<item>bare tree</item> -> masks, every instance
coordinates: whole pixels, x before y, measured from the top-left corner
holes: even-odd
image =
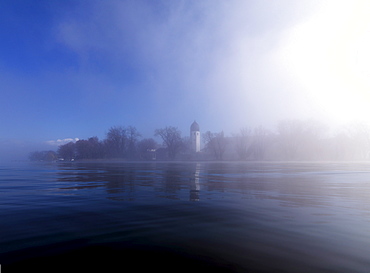
[[[139,158],[145,160],[150,160],[155,158],[155,151],[157,147],[157,144],[154,139],[150,138],[145,138],[147,139],[143,139],[137,143],[139,144],[137,145],[138,149]]]
[[[320,144],[325,130],[325,126],[319,122],[314,120],[283,120],[278,125],[278,130],[280,142],[285,159],[293,160],[300,159],[313,159],[321,157],[320,153],[323,151],[320,148]]]
[[[226,139],[224,136],[224,132],[222,131],[219,133],[212,133],[208,130],[207,132],[203,134],[203,140],[205,141],[205,145],[206,149],[207,150],[213,153],[216,159],[221,160],[222,160],[225,150],[227,143]]]
[[[127,141],[127,129],[121,126],[115,126],[117,127],[112,127],[109,129],[105,143],[108,155],[108,156],[113,157],[123,158],[125,156]]]
[[[37,151],[30,153],[29,158],[32,161],[52,161],[57,160],[57,155],[55,151],[51,151],[52,150],[48,151]]]
[[[268,136],[272,134],[268,131],[268,130],[261,126],[260,126],[256,128],[255,127],[253,138],[253,143],[251,146],[251,151],[255,160],[261,160],[265,159],[268,144]]]
[[[60,145],[57,152],[58,156],[64,159],[65,160],[71,160],[75,158],[75,143],[71,142],[68,143],[63,145]]]
[[[103,146],[102,144],[97,137],[92,137],[87,140],[78,140],[75,144],[76,154],[77,158],[82,159],[93,159],[100,158],[104,157],[103,150]]]
[[[181,132],[175,127],[170,126],[160,129],[156,129],[155,132],[155,136],[159,136],[162,138],[163,142],[167,149],[168,155],[170,159],[174,159],[181,149],[182,149],[183,143],[181,136]]]
[[[127,154],[129,158],[135,158],[137,154],[137,143],[141,135],[135,127],[131,126],[130,126],[126,128],[127,144]]]
[[[236,140],[236,144],[235,145],[236,151],[240,160],[246,160],[248,156],[248,151],[252,143],[252,140],[251,129],[246,127],[241,129],[240,128],[240,133],[235,136],[234,139]]]
[[[354,151],[352,146],[353,144],[353,140],[347,133],[349,132],[345,132],[341,131],[336,133],[336,134],[330,141],[331,146],[329,146],[333,149],[331,150],[329,155],[329,159],[338,160],[353,160],[354,158]]]

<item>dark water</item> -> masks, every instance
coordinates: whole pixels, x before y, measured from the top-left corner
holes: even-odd
[[[114,272],[141,270],[161,270],[165,272],[210,270],[216,272],[370,272],[370,163],[214,163],[210,162],[162,163],[158,162],[140,163],[75,163],[69,163],[0,165],[0,262],[3,272],[25,272],[29,270],[51,272],[55,269],[63,269],[72,272],[91,270]]]

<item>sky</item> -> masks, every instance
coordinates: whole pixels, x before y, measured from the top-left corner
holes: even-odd
[[[201,131],[224,132],[228,135],[238,132],[241,128],[263,126],[274,131],[278,122],[285,119],[318,119],[330,124],[346,123],[352,120],[370,122],[370,116],[370,5],[370,1],[290,0],[271,1],[267,0],[178,0],[174,1],[146,0],[69,1],[43,0],[34,1],[2,0],[0,7],[0,157],[19,156],[34,148],[53,149],[68,141],[96,136],[103,140],[111,126],[135,126],[144,138],[154,137],[154,130],[168,126],[177,126],[184,136],[188,135],[191,123],[195,120],[199,123]]]

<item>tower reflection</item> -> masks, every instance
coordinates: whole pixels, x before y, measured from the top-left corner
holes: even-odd
[[[200,200],[199,196],[200,186],[199,180],[200,168],[200,163],[196,163],[194,175],[191,179],[190,189],[189,198],[190,201],[198,201]]]

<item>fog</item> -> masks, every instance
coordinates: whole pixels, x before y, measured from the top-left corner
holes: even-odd
[[[368,124],[370,115],[369,104],[369,54],[370,6],[367,1],[195,1],[157,2],[144,1],[96,1],[69,3],[42,1],[31,4],[15,4],[8,0],[1,4],[3,25],[0,29],[0,36],[3,42],[0,61],[0,88],[3,99],[0,103],[0,123],[4,129],[0,132],[1,158],[16,158],[27,150],[21,147],[37,146],[57,150],[52,144],[65,139],[87,139],[94,136],[104,139],[111,126],[135,126],[144,138],[152,138],[156,129],[172,126],[178,127],[183,136],[187,136],[191,122],[198,120],[203,132],[223,132],[229,137],[246,127],[254,129],[260,126],[278,134],[278,123],[283,120],[318,120],[331,128],[332,132],[354,121]]]

